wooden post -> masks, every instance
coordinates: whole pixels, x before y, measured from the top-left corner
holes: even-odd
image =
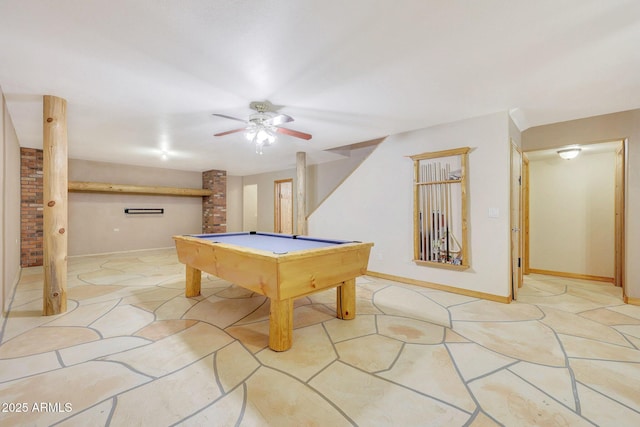
[[[67,312],[67,297],[66,293],[67,277],[67,194],[68,176],[66,100],[46,94],[43,98],[43,251],[44,277],[43,300],[43,315],[52,315]]]
[[[297,188],[297,235],[307,235],[306,205],[306,152],[297,152],[296,155]]]

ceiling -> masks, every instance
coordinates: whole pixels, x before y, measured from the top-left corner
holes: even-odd
[[[51,94],[68,100],[69,156],[73,158],[198,171],[223,168],[231,175],[246,175],[295,167],[295,151],[306,151],[309,164],[341,158],[332,149],[411,130],[500,111],[510,111],[519,129],[640,107],[640,3],[636,0],[480,0],[347,0],[102,0],[1,0],[0,5],[0,82],[21,146],[42,148],[42,95]],[[283,135],[260,156],[240,132],[222,137],[213,134],[239,127],[237,122],[211,115],[218,113],[246,119],[251,112],[249,102],[268,100],[296,120],[285,126],[314,135],[310,142]],[[162,151],[168,152],[168,160],[161,160]]]

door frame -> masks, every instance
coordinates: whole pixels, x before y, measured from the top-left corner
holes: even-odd
[[[626,194],[626,167],[627,139],[623,139],[616,151],[615,184],[615,246],[614,250],[615,254],[614,271],[614,285],[622,287],[623,293],[623,298],[627,299],[625,287],[625,273],[626,269],[625,260],[625,210],[626,206],[625,202]]]
[[[515,145],[511,138],[510,143],[510,207],[509,211],[510,237],[510,282],[511,286],[510,291],[511,300],[517,300],[518,289],[523,285],[522,250],[523,246],[522,231],[522,162],[523,155],[521,149]],[[514,161],[514,154],[518,156],[517,165]],[[514,211],[518,215],[514,222]],[[517,188],[514,188],[514,183],[517,179]],[[517,200],[514,200],[514,193],[517,194]],[[513,176],[517,172],[518,176]]]
[[[615,185],[615,198],[614,205],[616,217],[614,223],[615,242],[614,245],[614,285],[622,287],[623,300],[626,304],[628,298],[626,294],[625,284],[626,280],[626,266],[625,262],[626,256],[626,245],[625,241],[626,237],[625,219],[627,191],[626,188],[627,166],[628,138],[612,138],[611,140],[579,144],[585,146],[610,141],[619,141],[619,146],[616,150]],[[524,242],[523,242],[525,265],[524,274],[529,274],[529,243],[530,239],[529,220],[530,205],[529,182],[529,162],[527,158],[525,167],[526,169],[526,191],[524,195],[527,199],[523,201],[524,229]],[[522,153],[525,160],[527,153]]]
[[[289,215],[290,216],[291,232],[292,234],[294,229],[293,214],[294,193],[293,188],[293,178],[288,178],[274,181],[274,232],[279,233],[281,232],[281,225],[280,221],[282,216],[282,205],[280,196],[280,189],[284,183],[290,183],[291,193],[291,199]]]
[[[530,252],[529,243],[529,226],[530,220],[529,213],[530,215],[529,204],[530,181],[529,172],[529,160],[526,153],[522,152],[522,169],[521,173],[522,179],[522,234],[523,242],[522,249],[523,247],[522,260],[522,276],[530,274],[530,260],[529,256]]]

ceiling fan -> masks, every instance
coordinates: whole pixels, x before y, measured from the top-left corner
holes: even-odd
[[[215,134],[214,136],[218,137],[240,132],[244,132],[247,139],[256,144],[256,152],[262,155],[262,148],[275,142],[276,137],[276,133],[280,133],[307,140],[311,139],[312,135],[302,132],[282,127],[280,125],[294,121],[292,117],[285,114],[278,114],[275,110],[274,106],[268,101],[255,101],[250,103],[249,107],[257,112],[251,115],[248,120],[238,118],[222,114],[214,113],[215,116],[242,122],[246,124],[243,127]]]

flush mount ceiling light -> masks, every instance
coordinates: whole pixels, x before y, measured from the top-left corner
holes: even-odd
[[[557,153],[562,159],[567,160],[573,159],[579,155],[581,151],[581,148],[577,147],[571,147],[573,148],[561,149],[563,150],[558,150]]]

